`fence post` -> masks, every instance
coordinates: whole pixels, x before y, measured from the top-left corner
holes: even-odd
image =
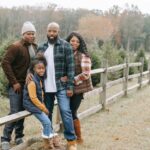
[[[139,90],[142,86],[142,80],[143,76],[142,72],[143,74],[144,62],[144,58],[140,58],[141,65],[140,68],[140,75],[138,79],[139,86]]]
[[[150,57],[148,60],[148,69],[149,73],[148,73],[149,85],[150,83]]]
[[[128,82],[129,68],[129,61],[128,56],[124,61],[125,65],[126,64],[123,72],[124,76],[123,74],[124,78],[124,82],[123,86],[124,96],[127,96],[128,88]]]
[[[100,97],[103,109],[106,109],[106,91],[107,77],[107,72],[108,62],[105,58],[102,62],[102,63],[101,67],[104,68],[104,72],[102,73],[101,74],[101,85],[103,90],[100,95]]]
[[[57,111],[56,109],[56,124],[59,124],[59,131],[62,132],[63,131],[63,127],[62,120],[60,115],[60,111],[58,105],[56,107]]]

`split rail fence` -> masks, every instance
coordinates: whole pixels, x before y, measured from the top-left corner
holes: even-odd
[[[141,89],[142,86],[150,84],[150,68],[149,66],[147,71],[143,71],[144,63],[144,59],[140,59],[142,60],[139,62],[133,63],[129,63],[127,59],[124,63],[125,64],[115,65],[117,66],[108,67],[107,59],[102,62],[102,64],[101,68],[97,69],[91,71],[91,76],[95,74],[99,74],[101,79],[100,83],[100,87],[96,88],[92,91],[91,91],[86,94],[89,94],[95,90],[97,90],[100,96],[98,104],[89,108],[86,110],[80,113],[79,114],[79,118],[82,119],[91,115],[101,110],[106,108],[107,104],[111,103],[117,99],[119,97],[123,96],[127,96],[130,91],[134,89]],[[31,115],[32,114],[27,111],[23,111],[15,114],[5,116],[0,118],[0,126],[1,126],[7,123],[13,122],[26,117],[31,116]],[[107,98],[107,89],[112,87],[117,84],[121,84],[122,86],[122,88],[120,92],[118,92],[112,96]],[[123,77],[112,81],[109,81],[108,78],[109,73],[112,73],[123,70],[122,71],[123,73]],[[57,109],[56,118],[56,123],[54,127],[56,130],[60,130],[62,126],[60,125],[62,124],[61,119],[59,112],[59,110],[57,104],[56,105]],[[129,68],[131,67],[138,67],[139,72],[135,74],[129,75]],[[128,82],[129,83],[131,79],[136,79],[134,78],[138,78],[137,83],[131,86],[128,86]]]

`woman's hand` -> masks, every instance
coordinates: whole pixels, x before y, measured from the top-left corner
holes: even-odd
[[[71,90],[67,90],[66,92],[68,97],[74,96],[73,95],[73,91]]]
[[[68,81],[68,77],[66,76],[62,77],[59,79],[63,82],[67,82]]]

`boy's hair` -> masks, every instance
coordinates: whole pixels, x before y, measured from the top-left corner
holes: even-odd
[[[30,72],[34,73],[34,68],[36,64],[43,63],[45,67],[47,66],[47,62],[44,56],[42,55],[39,55],[35,56],[36,57],[32,60],[29,70]]]

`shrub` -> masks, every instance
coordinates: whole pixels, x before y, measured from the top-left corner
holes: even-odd
[[[0,66],[0,95],[2,95],[6,96],[7,94],[8,81],[5,74],[4,73],[2,69],[1,64]],[[6,48],[7,48],[7,46],[11,44],[15,39],[15,38],[10,37],[10,38],[2,42],[2,45],[0,47],[0,64],[2,60],[4,56]]]
[[[143,59],[144,57],[144,64],[143,71],[146,71],[148,68],[148,62],[145,56],[145,54],[144,49],[143,51],[142,49],[138,51],[135,61],[138,62],[140,62],[142,57]]]
[[[124,52],[119,50],[114,46],[113,45],[112,43],[108,42],[106,42],[102,47],[101,49],[103,54],[102,53],[104,59],[108,60],[108,66],[112,66],[117,65],[124,62],[124,60],[125,56],[126,56]],[[108,75],[108,79],[111,80],[117,79],[121,77],[122,75],[122,71],[116,71],[118,72],[109,73]]]
[[[101,56],[100,52],[99,52],[95,50],[96,51],[91,51],[90,54],[92,62],[92,69],[95,69],[100,68],[101,64]],[[100,83],[100,74],[94,74],[96,75],[92,75],[92,80],[93,86],[95,86]]]

